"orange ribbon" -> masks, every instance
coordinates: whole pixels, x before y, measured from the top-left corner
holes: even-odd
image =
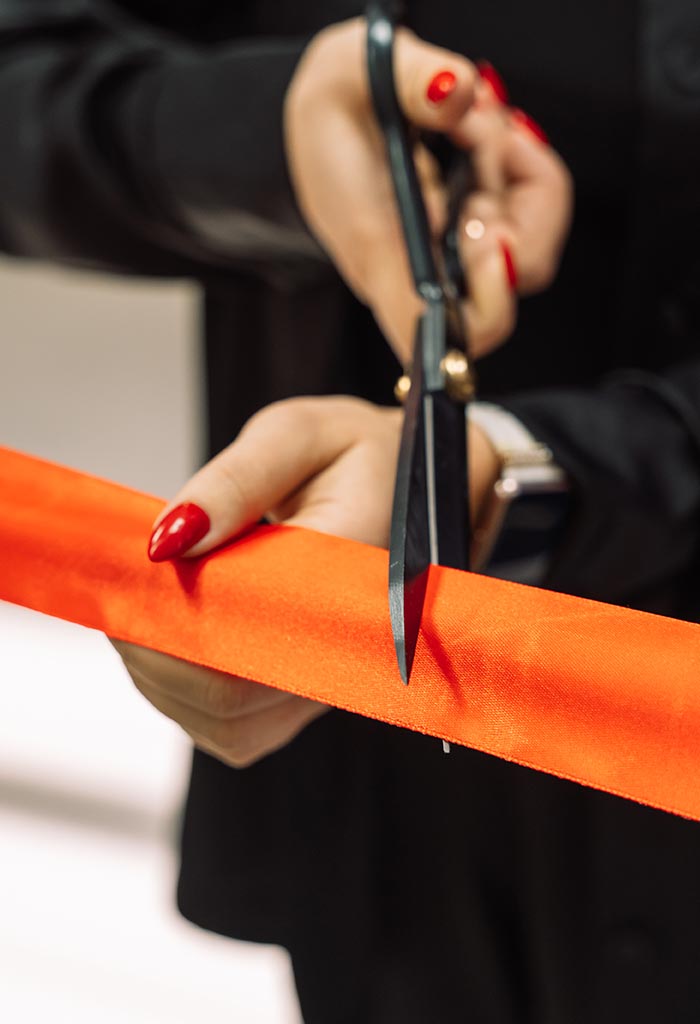
[[[264,527],[200,560],[152,565],[145,555],[150,526],[162,506],[156,498],[0,448],[0,598],[139,644],[357,713],[484,751],[502,758],[692,818],[700,819],[700,626],[443,568],[431,568],[424,620],[409,688],[402,686],[396,665],[387,607],[387,554],[380,549],[295,528]]]

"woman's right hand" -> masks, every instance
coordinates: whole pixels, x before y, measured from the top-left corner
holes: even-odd
[[[463,307],[474,355],[483,355],[507,339],[515,326],[518,296],[546,288],[555,276],[570,221],[572,202],[571,179],[564,165],[533,123],[507,105],[492,70],[483,76],[467,58],[423,42],[406,29],[400,29],[396,37],[395,68],[397,92],[408,121],[418,128],[445,134],[457,146],[472,152],[478,187],[463,205],[459,249],[469,280],[470,295]],[[402,362],[409,363],[420,302],[413,289],[382,138],[374,116],[366,69],[364,19],[357,19],[322,30],[310,44],[291,83],[286,102],[285,129],[289,167],[299,203],[309,225],[351,288],[369,307]],[[434,236],[440,237],[446,218],[446,195],[435,161],[423,146],[416,147],[416,160]]]

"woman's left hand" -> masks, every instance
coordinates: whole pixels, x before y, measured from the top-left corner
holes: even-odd
[[[157,520],[150,556],[156,560],[179,555],[196,556],[215,548],[263,517],[380,545],[387,542],[393,480],[400,425],[400,410],[378,408],[351,398],[299,399],[271,405],[251,419],[236,441],[198,472]],[[121,641],[112,641],[139,691],[159,710],[179,724],[199,747],[230,766],[244,767],[290,742],[308,724],[328,710],[327,706],[246,680],[236,678]]]
[[[150,551],[153,561],[201,555],[223,543],[266,515],[271,519],[380,546],[388,544],[395,470],[402,411],[380,408],[354,398],[332,397],[295,399],[269,406],[251,419],[236,441],[194,476],[157,520]],[[179,724],[200,748],[231,766],[244,767],[290,742],[303,728],[327,710],[324,705],[123,642],[113,641],[139,691],[159,710]],[[470,456],[471,490],[474,512],[497,474],[497,458],[483,435],[470,425]]]

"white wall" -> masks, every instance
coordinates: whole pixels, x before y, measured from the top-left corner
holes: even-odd
[[[137,694],[108,642],[100,635],[0,603],[0,1020],[20,1024],[49,1020],[74,1024],[224,1024],[300,1024],[287,955],[281,950],[238,943],[207,935],[178,918],[172,902],[176,865],[173,836],[189,762],[189,744],[174,725],[161,717]],[[170,496],[192,471],[200,450],[201,397],[196,292],[186,285],[145,285],[0,263],[0,442],[164,496]]]

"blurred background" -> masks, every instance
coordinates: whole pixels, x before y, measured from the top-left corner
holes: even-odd
[[[139,696],[104,636],[0,602],[0,1020],[21,1024],[46,1020],[79,1024],[201,1024],[301,1024],[287,954],[281,949],[231,941],[204,933],[180,919],[174,907],[178,817],[189,765],[189,741]],[[4,261],[0,263],[0,443],[71,465],[161,496],[172,496],[199,462],[203,419],[197,293],[190,285],[153,285],[43,269]]]

